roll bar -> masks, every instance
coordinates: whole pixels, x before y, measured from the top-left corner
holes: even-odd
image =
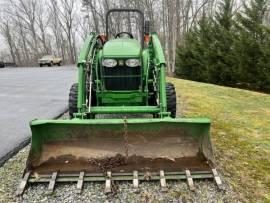
[[[118,12],[135,12],[140,14],[142,21],[142,25],[141,38],[142,36],[141,40],[142,48],[144,45],[144,27],[145,29],[144,24],[144,15],[142,11],[137,9],[110,9],[106,14],[106,35],[108,38],[109,34],[109,28],[108,24],[109,20],[109,16],[111,13]]]

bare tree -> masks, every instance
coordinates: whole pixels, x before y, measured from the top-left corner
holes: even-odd
[[[64,0],[59,1],[61,2],[60,6],[57,7],[59,14],[60,21],[59,22],[60,25],[66,35],[68,43],[68,47],[69,57],[71,63],[75,63],[76,56],[75,55],[73,45],[74,47],[75,42],[73,42],[73,32],[75,32],[74,25],[76,6],[76,2],[77,1],[73,0],[68,1]]]
[[[12,59],[15,63],[17,62],[17,58],[15,53],[16,49],[13,39],[11,35],[10,26],[8,21],[5,21],[3,20],[0,28],[1,32],[1,33],[4,37],[6,40],[7,44],[9,48]]]
[[[135,8],[143,11],[146,19],[151,21],[152,26],[152,30],[158,32],[167,59],[168,73],[172,75],[175,70],[176,47],[183,42],[184,37],[191,27],[195,26],[203,13],[211,17],[218,9],[216,5],[219,0],[48,0],[6,0],[5,8],[0,10],[0,14],[4,13],[5,19],[0,21],[1,34],[4,38],[10,53],[12,59],[21,65],[35,65],[38,58],[45,54],[53,53],[61,57],[68,63],[75,63],[77,53],[77,49],[90,32],[105,33],[105,15],[108,10],[112,8]],[[117,32],[124,31],[132,32],[134,36],[140,38],[141,26],[141,22],[139,16],[127,13],[128,14],[113,14],[109,20],[109,33],[114,36]],[[235,0],[235,10],[241,9],[241,0]],[[270,24],[270,14],[268,14],[265,20],[265,24]],[[79,7],[81,1],[81,10]]]

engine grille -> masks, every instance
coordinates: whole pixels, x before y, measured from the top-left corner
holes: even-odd
[[[104,72],[103,77],[104,75],[105,86],[106,90],[112,90],[117,91],[117,90],[121,91],[130,90],[138,90],[141,83],[141,67],[134,67],[122,66],[118,66],[112,68],[104,67]]]

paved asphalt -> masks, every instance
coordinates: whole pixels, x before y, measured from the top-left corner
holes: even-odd
[[[71,84],[75,82],[77,77],[77,72],[75,66],[64,66],[60,67],[54,66],[55,67],[31,68],[0,68],[0,166],[10,157],[28,142],[31,135],[29,125],[29,121],[35,118],[46,119],[51,119],[56,117],[63,113],[67,109],[69,88],[70,88]]]

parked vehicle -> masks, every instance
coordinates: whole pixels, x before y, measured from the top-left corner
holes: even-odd
[[[2,61],[0,61],[0,68],[4,68],[5,67],[5,63]]]
[[[47,55],[43,56],[41,59],[40,58],[38,62],[40,67],[42,67],[44,65],[51,66],[56,65],[61,66],[62,60],[61,58],[56,57],[52,55]]]
[[[14,62],[5,62],[5,66],[8,67],[17,67],[17,64]]]

